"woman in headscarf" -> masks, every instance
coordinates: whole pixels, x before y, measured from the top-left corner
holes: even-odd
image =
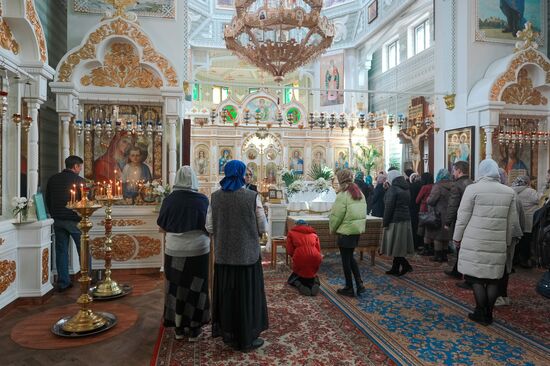
[[[371,210],[371,215],[377,217],[383,217],[384,213],[384,196],[386,192],[384,185],[386,183],[387,177],[382,171],[377,177],[377,183],[374,189],[372,196],[372,209],[369,207]]]
[[[385,205],[383,222],[384,230],[383,242],[381,250],[383,254],[394,257],[392,267],[386,274],[396,275],[400,276],[412,271],[412,267],[406,259],[406,256],[414,253],[414,244],[409,207],[410,201],[410,196],[409,185],[402,174],[396,170],[388,171],[388,182],[391,184],[385,196]]]
[[[447,262],[447,250],[449,241],[451,238],[451,233],[449,228],[444,225],[443,220],[446,218],[450,193],[452,187],[452,183],[449,171],[446,169],[440,169],[437,175],[435,184],[432,188],[430,195],[427,200],[427,205],[432,207],[441,219],[438,227],[425,227],[424,244],[434,244],[434,257],[430,260],[437,262]]]
[[[418,227],[418,218],[420,207],[420,205],[416,203],[416,199],[422,187],[421,177],[418,173],[414,172],[409,176],[410,189],[410,202],[409,206],[411,223],[413,233],[414,247],[416,251],[420,247],[422,242],[421,238],[417,235]]]
[[[421,176],[421,182],[422,186],[415,200],[419,207],[419,213],[428,211],[427,204],[427,200],[429,197],[434,184],[434,179],[432,174],[428,172],[424,172]],[[430,256],[434,254],[433,249],[433,245],[431,244],[424,243],[422,253],[421,251],[420,255],[425,256]],[[416,234],[422,242],[425,234],[425,226],[419,225],[417,232],[412,234]]]
[[[245,182],[246,165],[241,160],[231,160],[224,167],[225,177],[220,181],[221,189],[211,195],[211,205],[208,209],[206,229],[214,236],[215,265],[213,292],[212,337],[222,336],[224,342],[239,350],[246,352],[262,346],[264,342],[259,336],[261,332],[268,329],[268,315],[260,253],[260,237],[267,232],[267,222],[260,198],[257,192],[244,188]]]
[[[166,279],[166,287],[164,311],[164,325],[168,327],[175,327],[175,338],[179,340],[187,336],[191,342],[197,339],[201,332],[201,327],[210,321],[210,305],[208,293],[208,272],[210,245],[210,240],[205,228],[206,216],[208,208],[208,198],[203,194],[198,192],[198,180],[194,171],[190,166],[183,166],[178,170],[172,193],[163,200],[157,223],[166,233],[164,271]]]
[[[371,213],[370,212],[372,208],[373,192],[374,191],[373,180],[372,176],[368,175],[367,177],[366,175],[365,182],[366,182],[368,195],[366,196],[367,204],[367,213]]]
[[[366,222],[366,201],[364,196],[357,185],[353,181],[354,177],[352,171],[348,169],[343,169],[336,173],[339,184],[339,191],[330,213],[329,222],[329,232],[338,234],[338,244],[340,251],[345,279],[345,287],[337,290],[337,293],[346,296],[355,297],[353,285],[352,273],[355,280],[357,296],[365,291],[357,263],[354,258],[354,250],[358,245],[360,234],[365,232]]]
[[[514,262],[525,268],[531,268],[530,262],[532,250],[531,251],[533,220],[534,214],[538,207],[541,195],[534,189],[529,186],[531,182],[529,176],[518,176],[512,184],[512,189],[516,192],[519,201],[522,205],[525,216],[525,226],[523,231],[523,235],[518,245],[514,258]]]
[[[520,227],[516,207],[516,194],[512,189],[500,183],[498,165],[493,159],[486,159],[479,164],[479,180],[466,188],[459,207],[454,233],[453,240],[460,244],[461,249],[458,261],[458,271],[465,275],[465,279],[472,283],[476,304],[475,311],[467,316],[472,320],[484,325],[492,324],[493,317],[493,308],[499,293],[499,281],[503,276],[505,268],[507,248],[510,244],[514,233]]]

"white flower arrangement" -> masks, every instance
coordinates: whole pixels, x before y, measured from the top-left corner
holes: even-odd
[[[330,188],[331,186],[332,188],[332,183],[321,177],[314,181],[314,191],[318,193],[328,192]]]
[[[27,213],[29,208],[33,206],[33,201],[32,199],[28,199],[25,197],[13,197],[11,202],[13,209],[12,213],[13,211],[14,216],[17,216],[20,212],[25,217]]]
[[[301,180],[294,180],[287,188],[287,195],[290,196],[291,196],[296,193],[301,192],[306,188],[306,187],[303,181]]]
[[[170,186],[168,184],[164,185],[162,185],[159,181],[155,180],[154,180],[150,183],[146,183],[151,185],[148,186],[152,187],[152,193],[156,196],[161,197],[161,199],[163,199],[169,195],[171,190]]]

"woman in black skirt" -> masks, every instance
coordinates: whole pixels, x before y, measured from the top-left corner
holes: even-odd
[[[222,336],[224,342],[239,350],[246,352],[262,346],[264,342],[259,336],[261,332],[268,329],[268,318],[260,251],[259,237],[267,231],[267,222],[260,198],[257,192],[244,188],[246,167],[244,163],[238,160],[232,160],[226,164],[224,169],[225,177],[220,181],[221,189],[211,195],[211,205],[208,209],[206,229],[214,236],[215,269],[213,291],[212,337]]]
[[[197,340],[201,332],[202,325],[208,323],[210,319],[210,308],[208,292],[208,262],[210,247],[209,237],[205,227],[206,216],[208,208],[208,199],[204,194],[197,192],[198,186],[198,179],[190,166],[183,166],[178,171],[172,193],[163,200],[157,223],[166,233],[165,248],[165,262],[164,266],[166,281],[164,316],[164,325],[168,327],[175,327],[175,338],[179,340],[188,337],[191,342]]]

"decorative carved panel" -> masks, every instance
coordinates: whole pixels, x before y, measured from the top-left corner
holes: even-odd
[[[134,255],[137,248],[135,240],[129,235],[125,234],[117,234],[112,237],[112,259],[116,261],[127,261],[131,259]],[[92,246],[91,250],[93,258],[99,260],[104,259],[105,254],[104,247],[105,237],[97,237],[92,240],[91,245]]]
[[[147,223],[143,220],[137,219],[112,219],[112,226],[118,226],[122,227],[131,226],[141,226],[146,224]],[[106,221],[102,220],[99,224],[100,226],[104,226]]]
[[[0,260],[0,294],[7,290],[8,287],[15,281],[16,277],[16,262],[11,260]]]
[[[102,25],[90,34],[83,46],[65,57],[60,66],[57,80],[63,82],[67,82],[71,81],[75,67],[83,61],[95,59],[96,57],[97,46],[106,39],[113,36],[125,36],[132,40],[143,48],[143,62],[156,65],[164,77],[168,86],[178,86],[178,78],[175,70],[166,58],[156,51],[151,41],[138,25],[118,17],[112,21]]]
[[[547,105],[548,101],[538,90],[534,89],[532,81],[529,77],[528,71],[524,68],[519,71],[517,83],[512,84],[505,89],[502,94],[501,100],[508,104],[527,105]]]
[[[160,239],[150,237],[146,236],[134,236],[138,241],[139,245],[139,249],[138,253],[134,259],[142,259],[154,256],[161,254],[161,243]]]
[[[106,54],[104,59],[103,66],[93,69],[90,74],[86,75],[81,78],[82,85],[87,86],[91,85],[103,87],[115,87],[124,88],[128,87],[141,88],[158,88],[162,87],[163,83],[160,77],[153,72],[142,65],[137,52],[131,44],[125,43],[114,43]]]
[[[494,101],[498,101],[503,90],[512,82],[517,82],[516,74],[518,76],[518,70],[527,64],[534,64],[539,66],[545,73],[545,82],[550,84],[550,64],[543,54],[533,49],[527,49],[527,50],[518,52],[509,65],[506,71],[494,82],[490,92],[489,100]]]
[[[49,276],[49,250],[48,248],[44,248],[42,252],[42,284],[44,284],[48,282]]]
[[[40,53],[40,60],[45,63],[48,59],[47,54],[46,39],[40,21],[36,12],[33,0],[26,0],[26,15],[28,20],[29,20],[33,27],[36,38],[38,42]]]

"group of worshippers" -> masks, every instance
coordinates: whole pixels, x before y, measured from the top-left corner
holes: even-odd
[[[235,349],[246,352],[262,346],[264,341],[258,336],[268,328],[268,315],[260,250],[260,237],[267,232],[266,216],[258,193],[245,187],[246,166],[242,161],[232,160],[224,166],[225,177],[220,181],[221,188],[212,194],[210,203],[205,195],[198,192],[198,179],[190,166],[183,166],[178,170],[173,192],[163,201],[157,223],[166,232],[165,267],[166,285],[164,315],[164,326],[175,327],[175,338],[195,341],[199,338],[203,325],[212,322],[212,337],[222,337],[223,341]],[[496,298],[502,294],[502,286],[511,268],[509,264],[513,249],[512,243],[523,235],[520,220],[523,215],[515,190],[501,183],[498,165],[491,158],[480,162],[479,178],[474,184],[453,185],[448,189],[442,185],[438,200],[430,193],[425,203],[429,205],[437,205],[442,196],[448,196],[456,207],[456,217],[452,223],[447,219],[448,209],[442,216],[444,225],[452,225],[452,238],[460,250],[456,271],[460,272],[473,287],[476,303],[475,311],[469,315],[470,319],[485,325],[491,324]],[[342,169],[336,175],[339,185],[338,193],[329,217],[329,231],[337,234],[346,286],[337,290],[340,295],[354,297],[366,292],[354,254],[360,235],[365,231],[367,211],[367,199],[357,184],[352,170]],[[378,176],[376,191],[381,184],[384,190],[382,254],[393,257],[393,266],[386,274],[401,276],[413,270],[406,258],[414,253],[414,242],[410,211],[411,195],[411,182],[396,169],[391,169],[381,180]],[[299,220],[287,235],[287,251],[293,258],[292,273],[288,281],[303,295],[314,296],[320,291],[317,275],[322,259],[319,239],[313,228]],[[208,260],[212,235],[215,261],[211,305],[209,297]],[[435,252],[441,253],[440,242],[445,244],[445,236],[425,234],[434,245]],[[445,172],[439,171],[438,182],[444,181]],[[455,170],[467,171],[458,164]]]

